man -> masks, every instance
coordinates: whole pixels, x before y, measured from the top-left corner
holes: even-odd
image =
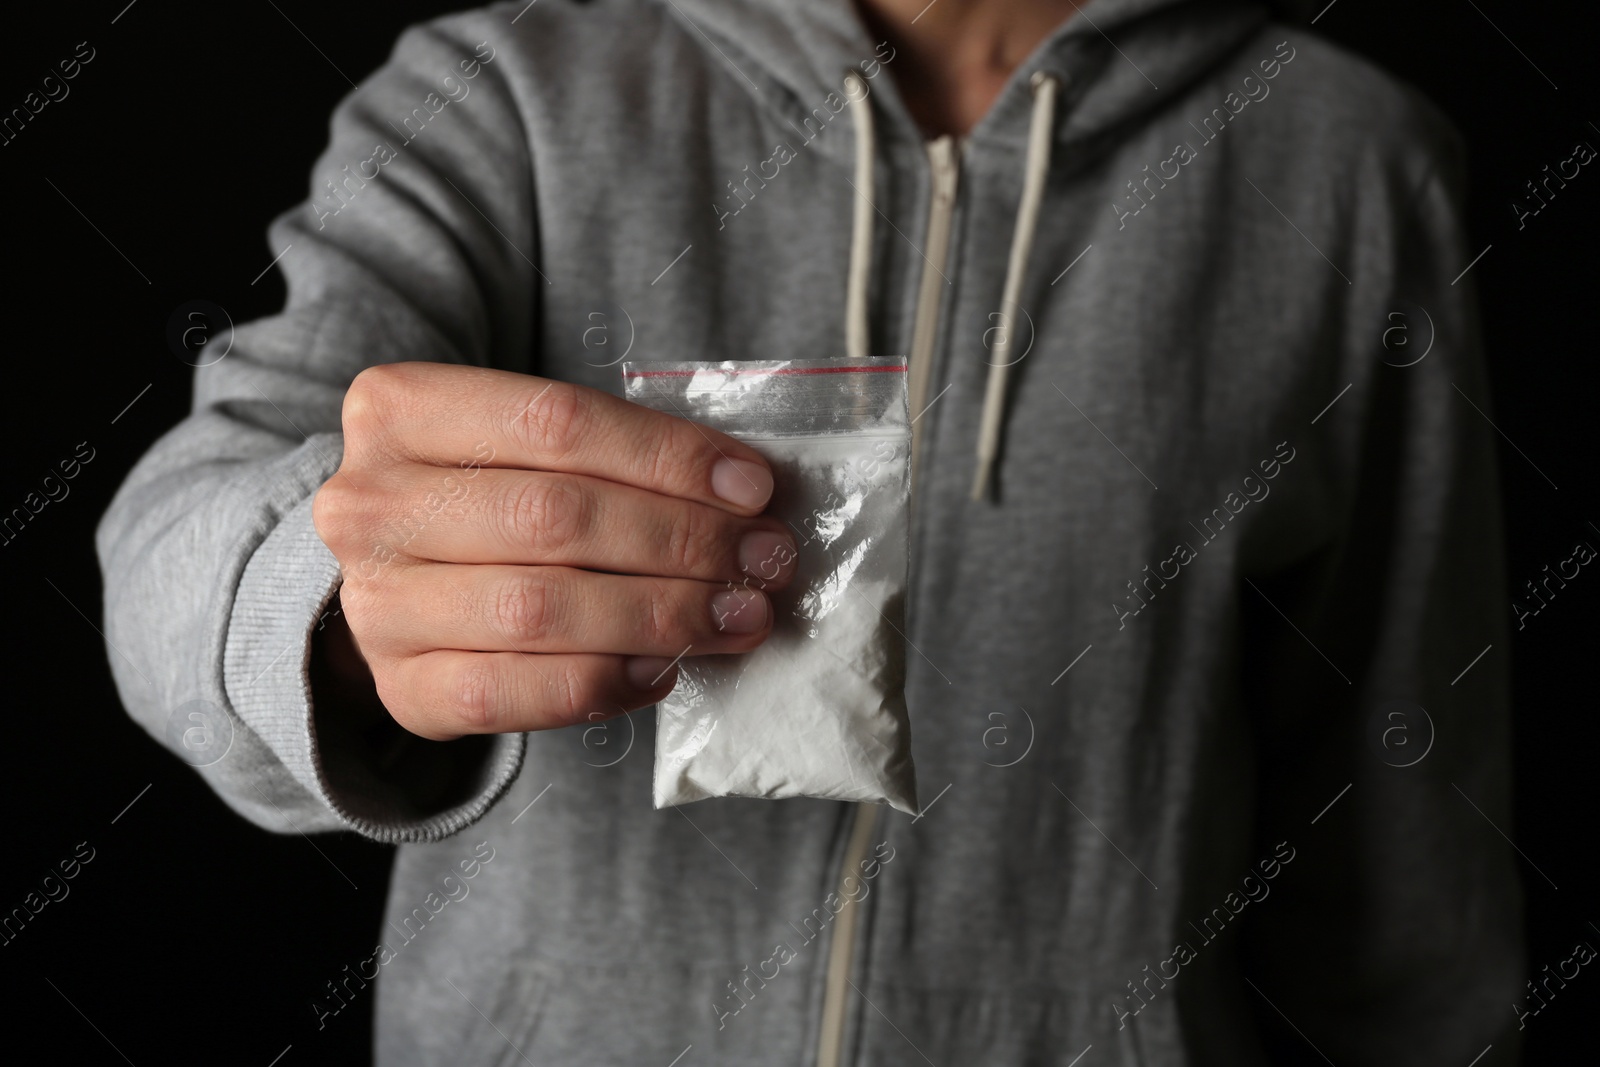
[[[1505,845],[1460,794],[1498,821],[1507,808],[1507,680],[1498,654],[1458,673],[1486,643],[1504,648],[1492,441],[1457,395],[1486,390],[1459,222],[1461,146],[1435,110],[1379,71],[1242,1],[1105,0],[1090,3],[720,0],[544,0],[455,16],[406,34],[391,61],[340,107],[308,201],[273,226],[291,292],[283,314],[236,330],[228,357],[198,374],[194,412],[135,469],[101,528],[109,638],[140,662],[165,664],[155,686],[119,677],[131,713],[157,734],[185,701],[210,701],[234,730],[231,750],[201,771],[233,808],[270,830],[350,829],[400,846],[382,945],[319,991],[310,1009],[322,1022],[376,980],[379,1063],[807,1063],[1263,1063],[1274,1034],[1340,1064],[1510,1063],[1517,1048],[1506,1005],[1520,989],[1519,890]],[[916,424],[907,689],[923,812],[916,817],[816,800],[720,800],[651,811],[649,716],[618,717],[671,691],[678,656],[749,650],[771,629],[770,601],[740,579],[791,535],[762,514],[773,480],[757,450],[617,399],[621,355],[637,360],[906,355]],[[745,626],[715,626],[733,584]]]

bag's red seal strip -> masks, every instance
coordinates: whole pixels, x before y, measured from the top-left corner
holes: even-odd
[[[799,375],[849,373],[902,372],[909,370],[906,364],[894,365],[876,365],[856,367],[794,368],[732,370],[673,370],[625,372],[624,378],[687,377],[702,374],[721,374],[727,376],[754,375]]]

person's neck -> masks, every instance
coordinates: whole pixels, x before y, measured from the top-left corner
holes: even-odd
[[[865,23],[878,38],[887,40],[898,52],[890,68],[914,119],[928,137],[966,135],[989,110],[1017,66],[1062,23],[1079,9],[1073,0],[899,0],[856,0]]]

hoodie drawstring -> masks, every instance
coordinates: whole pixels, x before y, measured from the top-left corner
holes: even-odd
[[[998,338],[993,350],[983,408],[977,450],[977,469],[971,493],[972,500],[981,500],[986,495],[999,448],[1010,366],[1016,361],[1011,357],[1012,342],[1016,332],[1020,293],[1036,229],[1049,165],[1058,80],[1038,71],[1032,77],[1033,104],[1024,171],[1024,179],[1002,295]]]
[[[854,212],[847,289],[846,324],[847,357],[856,359],[867,358],[869,337],[867,308],[872,254],[875,137],[871,106],[868,100],[868,87],[860,74],[852,70],[845,79],[847,99],[851,100],[856,147]],[[859,85],[860,97],[852,96],[849,91],[852,81]]]
[[[1020,294],[1036,229],[1049,167],[1056,104],[1060,85],[1057,77],[1037,71],[1030,80],[1033,102],[1024,169],[1024,179],[1002,293],[999,330],[987,382],[977,447],[977,469],[971,495],[974,500],[982,500],[987,493],[1000,441],[1010,367],[1014,361],[1010,353]],[[864,358],[868,353],[868,291],[870,280],[873,222],[874,128],[867,87],[860,74],[852,71],[846,77],[847,98],[852,102],[856,149],[854,213],[847,288],[846,321],[847,355],[852,358]],[[852,81],[859,87],[859,97],[848,93]]]

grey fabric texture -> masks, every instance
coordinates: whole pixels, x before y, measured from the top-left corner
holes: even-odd
[[[1509,827],[1507,639],[1494,449],[1473,288],[1460,221],[1464,148],[1445,120],[1413,91],[1362,60],[1244,3],[1095,0],[1025,61],[965,147],[915,484],[907,689],[923,815],[880,812],[871,871],[862,872],[843,1061],[857,1066],[1069,1063],[1162,1066],[1265,1063],[1261,1030],[1287,1019],[1332,1063],[1393,1065],[1515,1061],[1523,961],[1515,858],[1490,821]],[[931,184],[919,134],[892,82],[894,51],[871,38],[845,0],[519,0],[416,27],[338,109],[306,201],[276,219],[268,236],[290,291],[283,313],[236,328],[227,357],[197,372],[192,412],[129,475],[99,530],[110,662],[129,713],[157,738],[186,701],[207,701],[233,725],[232,749],[199,773],[244,818],[274,832],[350,831],[399,845],[382,945],[340,977],[339,998],[308,978],[307,1006],[323,1026],[352,1025],[340,1005],[375,996],[380,1064],[812,1064],[850,807],[833,802],[724,799],[651,810],[652,711],[586,728],[499,738],[470,751],[448,804],[421,808],[372,751],[323,727],[339,709],[311,707],[310,641],[341,574],[311,525],[310,497],[340,464],[342,394],[363,367],[403,359],[485,364],[620,391],[619,359],[789,359],[842,355],[854,150],[842,75],[865,68],[878,132],[870,352],[909,353]],[[989,351],[1020,191],[1032,72],[1063,80],[1043,211],[1026,278],[994,497],[968,500]],[[1411,751],[1391,744],[1392,700],[1420,707]]]

